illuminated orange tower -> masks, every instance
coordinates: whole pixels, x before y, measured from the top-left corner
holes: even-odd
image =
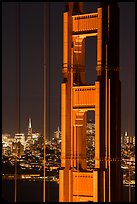
[[[66,5],[66,11],[64,12],[63,35],[63,81],[61,85],[61,129],[62,133],[61,154],[61,168],[59,174],[59,201],[77,202],[84,201],[105,202],[107,201],[112,202],[121,201],[122,197],[122,183],[123,181],[121,167],[121,84],[119,78],[119,9],[116,2],[104,3],[101,4],[96,13],[83,13],[83,2],[68,2]],[[91,37],[96,35],[97,39],[97,66],[96,68],[97,78],[94,84],[86,84],[85,75],[85,41],[87,37]],[[86,164],[86,115],[89,110],[95,111],[95,169],[92,171],[88,170]]]

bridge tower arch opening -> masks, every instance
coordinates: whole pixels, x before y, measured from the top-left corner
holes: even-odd
[[[85,40],[85,78],[86,84],[94,84],[95,80],[96,82],[97,76],[96,70],[97,62],[97,38],[95,37],[86,37]]]

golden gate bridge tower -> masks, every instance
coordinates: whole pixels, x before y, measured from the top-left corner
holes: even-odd
[[[121,83],[119,79],[119,10],[117,2],[108,1],[102,2],[95,13],[84,13],[83,8],[83,2],[67,2],[63,18],[63,81],[61,85],[61,129],[62,133],[61,154],[61,168],[59,172],[59,201],[76,202],[84,201],[103,202],[115,202],[122,201],[122,192],[123,180],[121,166]],[[94,84],[87,84],[85,78],[85,38],[96,36],[97,40],[97,55],[96,78]],[[92,110],[95,114],[95,167],[93,171],[88,170],[86,164],[86,128],[87,112]]]

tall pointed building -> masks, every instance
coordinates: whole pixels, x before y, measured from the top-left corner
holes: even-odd
[[[119,9],[117,3],[109,1],[111,2],[102,3],[95,13],[83,13],[83,2],[67,2],[63,18],[63,81],[61,85],[61,130],[62,134],[61,153],[61,168],[59,174],[60,183],[59,184],[59,201],[68,202],[92,201],[97,202],[120,202],[122,199],[122,186],[123,180],[121,168],[121,83],[119,79]],[[91,37],[96,35],[97,41],[97,54],[96,79],[94,84],[87,84],[85,77],[85,42],[87,37]],[[89,110],[95,111],[95,168],[92,172],[87,170],[86,161],[86,131],[87,111],[91,111]]]
[[[27,141],[31,142],[32,138],[32,129],[31,118],[29,118],[28,130],[27,137]]]

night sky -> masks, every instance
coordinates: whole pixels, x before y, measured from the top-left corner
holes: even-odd
[[[21,49],[21,96],[20,104],[21,108],[20,118],[21,122],[21,132],[27,134],[28,122],[28,118],[32,117],[32,125],[33,131],[43,132],[43,6],[44,2],[21,2],[21,19],[20,23],[21,35],[20,34],[21,41],[20,45]],[[53,132],[57,130],[58,126],[60,127],[60,97],[61,91],[60,91],[62,79],[62,65],[63,61],[62,56],[62,38],[63,34],[62,31],[63,13],[65,10],[65,2],[50,2],[50,7],[47,6],[46,11],[46,46],[47,92],[47,136],[53,137]],[[120,2],[118,3],[120,10],[120,77],[122,89],[121,112],[121,130],[123,131],[127,130],[130,135],[135,135],[135,2]],[[2,5],[2,133],[8,133],[12,135],[16,133],[17,127],[16,122],[17,116],[16,105],[17,107],[16,96],[16,62],[17,58],[16,47],[17,38],[16,31],[17,2],[3,2]],[[93,83],[96,79],[95,71],[96,63],[96,37],[86,39],[86,80]],[[84,12],[95,12],[100,3],[84,2]]]

